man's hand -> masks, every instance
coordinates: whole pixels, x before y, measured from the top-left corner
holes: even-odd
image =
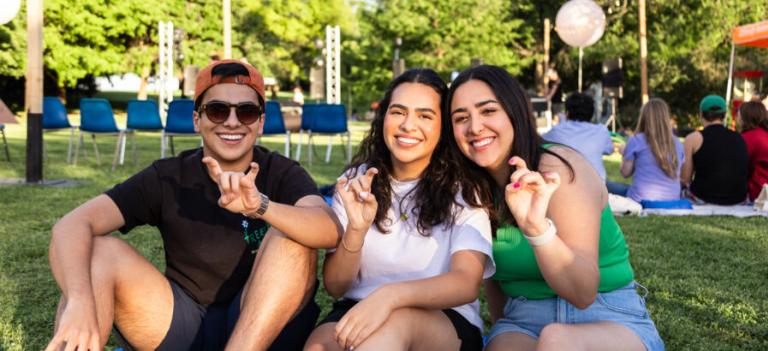
[[[44,351],[56,351],[60,350],[69,351],[82,351],[89,350],[94,351],[101,350],[101,343],[95,308],[92,298],[90,302],[74,300],[67,301],[61,316],[58,327],[52,339]]]
[[[201,160],[207,167],[208,173],[212,180],[218,185],[221,195],[218,201],[219,206],[233,213],[250,213],[258,209],[261,203],[260,193],[255,184],[255,180],[259,170],[259,165],[254,162],[250,162],[250,171],[246,174],[239,172],[226,172],[222,170],[218,162],[210,156],[206,156]]]

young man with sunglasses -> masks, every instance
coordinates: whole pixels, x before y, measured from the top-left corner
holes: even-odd
[[[336,246],[341,231],[338,221],[320,196],[311,178],[297,163],[255,144],[263,129],[264,86],[261,74],[248,64],[232,60],[215,61],[200,72],[196,82],[194,124],[203,139],[203,148],[183,152],[179,156],[154,162],[151,166],[82,205],[63,217],[53,228],[49,253],[52,271],[63,293],[58,308],[54,335],[47,350],[100,350],[106,342],[113,325],[117,336],[131,349],[146,350],[299,350],[314,326],[319,310],[314,301],[316,262],[315,248]],[[106,234],[119,229],[123,234],[144,223],[157,227],[163,237],[166,265],[165,275],[123,240]]]

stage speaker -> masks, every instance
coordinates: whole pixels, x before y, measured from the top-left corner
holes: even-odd
[[[184,67],[183,74],[183,94],[188,97],[194,96],[195,86],[197,76],[199,71],[199,67],[194,65],[189,65]]]
[[[603,76],[602,80],[603,90],[603,95],[607,97],[612,97],[623,98],[623,83],[622,58],[617,58],[615,59],[610,59],[603,62],[602,69]]]

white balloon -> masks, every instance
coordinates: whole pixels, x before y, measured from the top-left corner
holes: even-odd
[[[591,0],[570,0],[561,7],[558,12],[556,18],[556,25],[555,29],[562,40],[569,45],[575,47],[586,47],[591,45],[598,41],[602,36],[605,30],[606,18],[602,8]]]
[[[2,0],[2,3],[0,5],[0,25],[3,25],[11,21],[17,14],[20,8],[21,0]]]

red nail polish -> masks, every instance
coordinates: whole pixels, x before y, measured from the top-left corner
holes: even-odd
[[[518,189],[516,188],[520,188],[520,186],[521,186],[519,182],[517,182],[513,184],[513,188]]]

